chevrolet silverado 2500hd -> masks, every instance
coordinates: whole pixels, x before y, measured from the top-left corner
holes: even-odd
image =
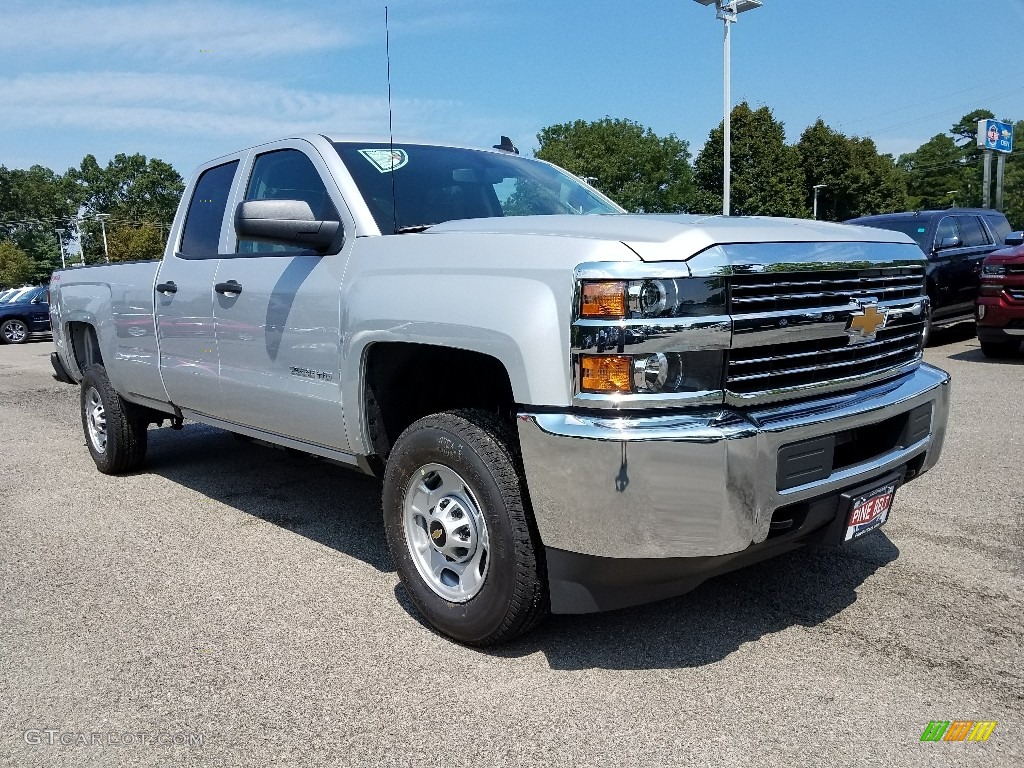
[[[185,190],[162,261],[69,269],[53,274],[51,310],[56,377],[79,386],[85,441],[100,472],[137,470],[144,460],[148,425],[190,419],[331,459],[383,478],[383,511],[388,544],[402,583],[427,622],[459,641],[483,646],[528,630],[547,613],[611,609],[680,594],[714,574],[809,543],[845,545],[886,522],[897,487],[931,469],[941,453],[948,411],[948,375],[922,362],[921,331],[928,311],[923,254],[908,236],[890,231],[784,219],[630,215],[575,177],[551,165],[506,152],[411,144],[337,142],[310,135],[247,149],[201,166]]]

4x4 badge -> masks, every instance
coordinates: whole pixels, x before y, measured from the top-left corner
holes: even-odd
[[[849,337],[849,344],[851,345],[874,341],[878,330],[885,327],[888,317],[888,312],[886,308],[879,308],[877,304],[861,304],[861,311],[852,315],[847,326],[846,331]]]

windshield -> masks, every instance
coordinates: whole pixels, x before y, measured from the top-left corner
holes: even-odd
[[[334,145],[357,185],[382,233],[395,233],[452,220],[527,215],[622,213],[620,209],[602,199],[571,174],[547,164],[513,155],[447,147],[401,144],[343,142]]]
[[[927,239],[927,222],[917,218],[912,219],[892,219],[868,222],[864,222],[862,225],[883,229],[900,232],[908,235],[915,240],[921,249],[927,253],[931,245]]]
[[[4,303],[15,303],[27,297],[25,296],[34,288],[30,287],[19,289],[15,291],[5,299]]]

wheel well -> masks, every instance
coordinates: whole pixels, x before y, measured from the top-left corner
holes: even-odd
[[[382,459],[386,459],[392,446],[400,434],[415,421],[430,414],[461,408],[474,408],[490,412],[510,421],[514,418],[515,406],[509,375],[501,362],[490,356],[472,351],[412,343],[377,343],[368,348],[364,372],[363,407],[373,453]]]
[[[72,322],[68,324],[67,335],[70,340],[72,352],[79,371],[84,371],[85,367],[92,364],[102,364],[102,358],[95,329],[89,324],[84,322]]]

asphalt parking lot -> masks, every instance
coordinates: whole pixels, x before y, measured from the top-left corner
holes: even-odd
[[[420,625],[389,562],[379,515],[380,493],[377,482],[302,456],[235,440],[227,433],[194,424],[151,432],[149,463],[143,472],[117,479],[97,473],[84,445],[75,389],[51,378],[48,341],[0,349],[0,764],[13,766],[349,766],[618,765],[799,766],[1007,766],[1024,764],[1024,562],[1024,360],[986,361],[967,327],[941,333],[925,358],[953,374],[953,404],[945,454],[936,470],[901,490],[886,528],[845,550],[804,550],[711,581],[682,598],[610,614],[552,618],[532,635],[498,649],[479,651],[457,646]],[[921,743],[923,729],[934,720],[998,721],[987,743]]]

